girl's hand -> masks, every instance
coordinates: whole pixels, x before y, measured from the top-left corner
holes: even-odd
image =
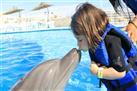
[[[98,67],[98,66],[93,60],[90,66],[90,69],[92,74],[97,75]]]

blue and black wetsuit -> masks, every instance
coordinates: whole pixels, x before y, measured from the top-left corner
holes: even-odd
[[[125,37],[127,36],[122,31],[117,28],[116,28],[112,25],[108,24],[108,25],[105,32],[103,38],[104,36],[103,41],[102,40],[97,48],[96,47],[95,53],[92,53],[89,49],[89,55],[90,53],[91,60],[93,60],[98,63],[100,63],[105,66],[108,67],[112,67],[119,72],[121,72],[126,71],[126,75],[122,78],[121,79],[111,80],[101,79],[101,80],[105,85],[107,87],[108,91],[137,91],[137,65],[135,64],[137,60],[137,50],[135,46],[132,43],[128,37],[129,36]],[[133,65],[132,63],[133,61]]]

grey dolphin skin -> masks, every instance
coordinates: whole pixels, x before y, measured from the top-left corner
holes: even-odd
[[[55,59],[46,61],[43,63],[39,65],[30,72],[14,86],[13,87],[11,90],[12,91],[64,91],[64,88],[68,81],[70,77],[77,65],[80,61],[81,57],[81,52],[75,48],[74,48],[69,52],[61,59]]]

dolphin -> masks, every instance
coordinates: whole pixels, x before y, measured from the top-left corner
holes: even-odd
[[[46,61],[42,63],[36,67],[23,78],[18,81],[13,87],[12,89],[11,87],[11,91],[64,91],[64,88],[68,81],[70,77],[77,65],[80,61],[81,57],[81,52],[75,48],[74,48],[68,52],[63,58],[59,59],[53,59]]]

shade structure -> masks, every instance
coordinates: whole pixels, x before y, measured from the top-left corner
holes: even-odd
[[[41,2],[40,4],[33,9],[32,10],[34,11],[42,9],[47,8],[53,5],[50,5],[44,2]]]
[[[23,11],[25,9],[21,9],[13,7],[14,8],[12,8],[9,10],[3,13],[3,15],[7,15],[19,12]]]
[[[48,7],[53,6],[44,2],[41,2],[39,5],[32,9],[32,11],[37,11],[38,10],[45,9],[46,7],[47,11],[47,26],[49,29],[49,23],[48,25],[49,19],[49,11]]]

